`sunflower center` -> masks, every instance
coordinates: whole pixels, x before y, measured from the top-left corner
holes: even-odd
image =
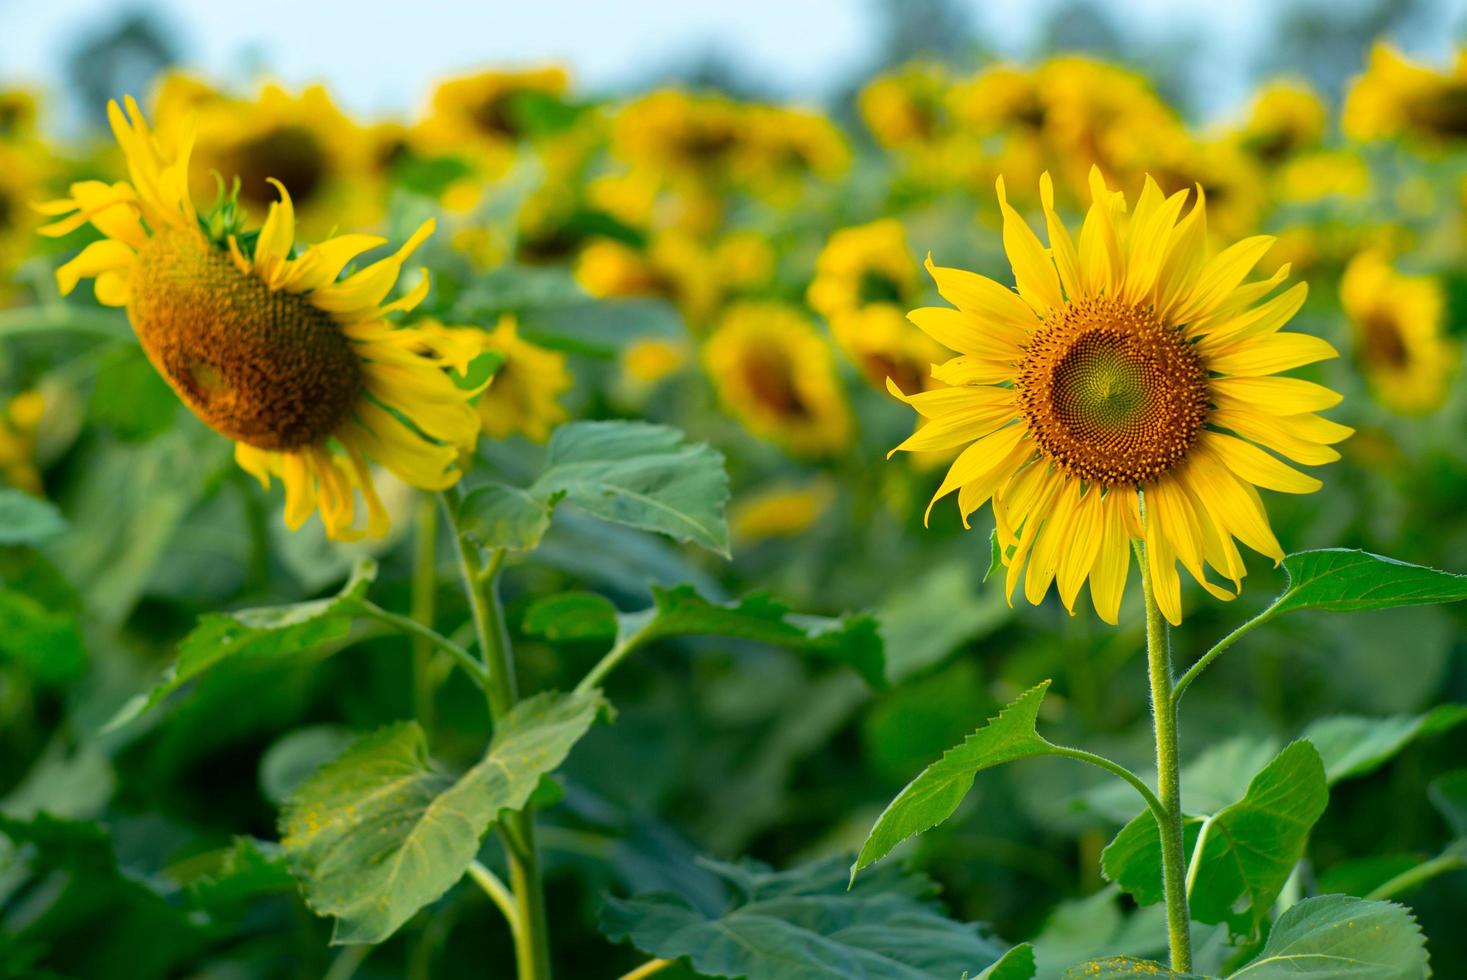
[[[744,365],[745,380],[754,398],[776,415],[788,418],[809,418],[812,413],[799,392],[791,367],[785,358],[776,352],[751,350]]]
[[[1429,95],[1419,98],[1407,106],[1407,114],[1418,124],[1440,136],[1467,136],[1467,84],[1451,84]]]
[[[1362,325],[1364,356],[1367,363],[1385,367],[1398,368],[1407,364],[1409,353],[1400,330],[1394,318],[1385,312],[1375,312],[1363,318]]]
[[[228,162],[228,169],[239,176],[242,196],[249,203],[263,209],[276,200],[278,194],[269,183],[269,178],[278,179],[288,187],[297,204],[309,203],[324,182],[328,164],[325,152],[318,138],[306,126],[286,124],[276,127],[242,143],[235,148]]]
[[[858,287],[858,297],[862,306],[878,303],[902,303],[902,289],[893,278],[876,269],[868,269],[862,272]]]
[[[1027,348],[1017,379],[1020,403],[1038,448],[1071,476],[1106,486],[1131,485],[1155,479],[1183,460],[1201,432],[1208,414],[1209,394],[1206,371],[1191,345],[1177,329],[1166,326],[1147,308],[1122,304],[1108,297],[1095,297],[1068,304],[1036,333]]]
[[[230,438],[265,450],[291,450],[322,441],[339,427],[363,393],[363,378],[351,344],[331,317],[296,294],[270,291],[263,282],[238,270],[227,255],[187,231],[166,230],[154,235],[139,253],[131,277],[130,319],[148,358],[191,409],[212,428]]]

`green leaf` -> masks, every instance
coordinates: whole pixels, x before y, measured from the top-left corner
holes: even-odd
[[[1323,764],[1316,750],[1305,740],[1290,745],[1254,776],[1242,798],[1210,816],[1191,900],[1192,919],[1206,923],[1228,922],[1234,934],[1256,936],[1269,909],[1303,852],[1311,829],[1327,805],[1328,793]],[[1125,826],[1102,853],[1102,872],[1145,906],[1162,900],[1160,838],[1152,815],[1145,811]],[[1194,815],[1184,818],[1184,850],[1191,855],[1204,821]]]
[[[1135,980],[1139,977],[1154,977],[1160,980],[1206,980],[1202,975],[1175,971],[1163,964],[1128,956],[1115,956],[1091,960],[1068,969],[1063,975],[1063,980]]]
[[[638,421],[571,422],[556,429],[550,441],[546,469],[528,490],[532,494],[547,500],[562,493],[567,501],[603,519],[696,544],[727,558],[730,552],[725,511],[729,495],[723,455],[704,444],[686,444],[681,431]]]
[[[653,606],[633,613],[618,613],[607,599],[585,593],[568,593],[544,598],[531,606],[521,624],[527,632],[553,640],[613,640],[618,643],[634,642],[639,646],[661,639],[696,636],[721,636],[768,645],[849,665],[876,688],[885,685],[883,645],[876,621],[868,615],[849,614],[834,618],[794,614],[781,602],[759,592],[732,603],[716,603],[702,597],[692,586],[683,585],[668,589],[652,586]]]
[[[35,497],[22,491],[8,488],[0,488],[0,545],[35,545],[57,536],[66,530],[67,525],[60,512],[50,501]]]
[[[1324,549],[1290,554],[1282,562],[1288,577],[1287,588],[1262,615],[1271,616],[1302,609],[1320,609],[1332,611],[1355,611],[1451,602],[1467,599],[1467,576],[1410,564],[1359,550],[1341,549]]]
[[[360,610],[360,603],[377,572],[376,562],[365,558],[357,564],[346,584],[336,596],[297,604],[244,610],[225,614],[206,614],[180,643],[176,661],[153,689],[128,701],[103,729],[111,731],[136,719],[181,686],[226,659],[244,657],[283,657],[311,650],[345,638]]]
[[[435,767],[428,758],[424,733],[415,722],[394,724],[363,737],[339,758],[323,767],[299,787],[281,814],[280,829],[292,872],[300,882],[308,905],[319,914],[336,917],[333,943],[376,943],[387,938],[420,908],[440,897],[461,878],[477,853],[481,837],[503,811],[523,809],[545,774],[559,766],[605,705],[598,690],[581,694],[544,693],[518,703],[498,724],[486,756],[458,779]]]
[[[1442,733],[1467,721],[1467,705],[1442,705],[1427,713],[1413,716],[1398,715],[1381,718],[1353,716],[1335,716],[1316,721],[1305,730],[1303,737],[1314,745],[1324,761],[1328,781],[1332,784],[1340,780],[1362,776],[1372,772],[1398,753],[1414,739]]]
[[[294,888],[294,881],[287,866],[283,849],[275,843],[237,836],[231,846],[217,853],[217,861],[212,868],[187,882],[187,891],[195,904],[213,911],[235,907],[260,897],[291,892]]]
[[[1280,915],[1258,957],[1229,976],[1229,980],[1390,980],[1423,980],[1430,975],[1429,959],[1421,931],[1408,910],[1397,904],[1336,895],[1327,895],[1302,900]]]
[[[852,876],[884,856],[905,839],[932,828],[949,818],[970,789],[976,773],[999,764],[1027,757],[1055,753],[1057,748],[1038,735],[1035,729],[1038,711],[1050,681],[1046,681],[1024,693],[985,725],[968,736],[963,743],[947,751],[939,761],[929,766],[905,787],[878,818],[851,869]]]
[[[139,345],[120,345],[101,359],[88,409],[91,420],[128,441],[144,441],[165,432],[172,424],[180,403],[177,396],[147,359]]]
[[[459,523],[465,535],[483,547],[528,550],[536,547],[549,527],[552,513],[557,497],[548,499],[512,486],[492,482],[475,488],[459,505]]]
[[[1023,943],[1011,948],[997,961],[977,975],[973,980],[1033,980],[1036,970],[1034,950],[1031,944]]]
[[[990,577],[1003,569],[1003,553],[999,543],[996,529],[990,533],[990,561],[982,581],[987,582]]]
[[[934,566],[912,580],[896,583],[886,590],[875,614],[879,622],[887,658],[887,678],[894,684],[938,664],[955,651],[992,632],[1014,615],[1001,590],[991,589],[979,590],[974,568],[969,560],[952,560]]]
[[[86,655],[83,648],[80,628],[76,615],[69,611],[49,608],[36,598],[18,590],[0,590],[0,651],[13,660],[24,665],[31,676],[43,684],[62,685],[78,679],[86,669]]]
[[[781,873],[753,863],[734,865],[703,861],[730,888],[731,896],[718,902],[666,893],[651,893],[628,899],[609,898],[602,911],[601,930],[613,940],[629,940],[648,955],[669,959],[687,959],[700,975],[765,980],[947,980],[986,968],[998,961],[1004,949],[979,926],[950,920],[930,898],[935,889],[926,878],[878,872],[847,889],[843,861],[839,857]]]

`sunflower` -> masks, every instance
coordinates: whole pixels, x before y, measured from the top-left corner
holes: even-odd
[[[239,200],[254,214],[264,213],[275,201],[274,179],[291,188],[297,222],[306,234],[327,234],[340,225],[362,227],[374,225],[382,217],[380,185],[363,183],[372,177],[369,143],[360,127],[337,108],[324,86],[312,85],[295,94],[275,84],[265,84],[254,99],[237,98],[186,75],[175,73],[166,76],[155,97],[156,133],[165,140],[177,140],[185,128],[194,131],[190,191],[194,198],[208,200],[218,191],[216,175],[239,180]]]
[[[736,179],[753,193],[780,206],[793,206],[808,181],[831,181],[843,174],[850,162],[850,150],[843,135],[828,118],[817,112],[779,106],[751,106],[746,111],[746,147],[739,159]]]
[[[729,518],[730,531],[736,540],[748,544],[773,538],[798,536],[806,532],[825,514],[829,512],[836,499],[835,487],[828,478],[818,478],[804,484],[781,483],[738,498],[730,507]]]
[[[521,70],[480,72],[443,81],[432,92],[430,113],[420,126],[418,136],[424,145],[446,153],[469,155],[492,176],[503,172],[512,159],[516,143],[531,135],[534,110],[538,102],[562,103],[570,87],[569,73],[561,66],[545,66]]]
[[[913,327],[899,306],[888,303],[876,303],[840,315],[831,321],[831,331],[838,345],[858,368],[869,385],[886,392],[888,379],[905,391],[927,390],[944,386],[931,376],[933,364],[945,358],[944,349],[928,336]]]
[[[952,131],[952,118],[947,104],[950,81],[946,69],[939,65],[922,62],[913,62],[869,82],[858,94],[858,106],[863,122],[880,145],[893,150],[918,150],[926,148]]]
[[[911,304],[918,292],[918,270],[909,250],[903,225],[895,219],[882,219],[868,224],[835,231],[816,259],[816,274],[807,291],[807,300],[814,309],[830,321],[874,303]]]
[[[1262,86],[1255,95],[1247,119],[1237,134],[1237,140],[1247,151],[1265,163],[1276,164],[1304,150],[1317,146],[1323,138],[1328,124],[1328,110],[1318,94],[1305,82],[1288,79],[1276,79]]]
[[[749,147],[751,117],[743,105],[724,96],[665,89],[649,93],[623,106],[613,125],[611,147],[613,155],[636,168],[683,181],[707,182],[725,179],[741,165]]]
[[[0,89],[0,141],[19,141],[28,140],[36,135],[38,115],[38,99],[32,91],[25,89]]]
[[[12,273],[31,252],[35,229],[41,222],[31,204],[40,194],[44,175],[46,155],[44,149],[35,144],[12,144],[0,141],[0,299],[5,299],[16,287]]]
[[[1382,403],[1405,414],[1424,414],[1441,406],[1458,359],[1457,349],[1443,334],[1445,299],[1442,286],[1434,277],[1400,275],[1377,250],[1364,250],[1349,262],[1340,283],[1341,302],[1354,326],[1355,352],[1367,378]]]
[[[276,475],[286,487],[286,525],[297,529],[317,509],[329,535],[340,540],[357,536],[355,492],[360,491],[366,506],[366,533],[377,537],[387,532],[387,514],[377,495],[369,462],[374,461],[415,487],[443,490],[460,479],[459,454],[475,444],[479,426],[469,390],[461,389],[444,369],[466,370],[480,343],[471,336],[390,325],[388,314],[413,309],[427,293],[427,275],[403,298],[384,304],[408,255],[434,230],[429,220],[398,251],[339,280],[347,264],[384,241],[367,235],[342,235],[294,254],[294,205],[283,184],[258,233],[243,236],[228,201],[213,215],[199,216],[189,194],[190,131],[181,128],[177,142],[152,133],[136,103],[128,98],[126,116],[116,103],[109,104],[109,121],[128,162],[131,182],[85,181],[71,185],[70,197],[41,207],[57,220],[41,232],[60,237],[89,222],[105,236],[56,271],[61,292],[69,293],[82,277],[94,277],[96,297],[105,305],[125,307],[137,337],[153,365],[202,422],[235,441],[236,462],[266,485]]]
[[[594,240],[584,248],[578,258],[575,270],[576,280],[586,292],[597,298],[630,297],[657,297],[667,299],[678,307],[689,327],[697,332],[704,329],[723,292],[720,274],[730,268],[718,265],[718,254],[690,235],[675,231],[666,231],[656,235],[644,248],[638,248],[621,241],[603,238]],[[746,270],[735,263],[731,270],[741,274]]]
[[[1321,486],[1266,450],[1312,466],[1339,458],[1330,446],[1352,432],[1313,413],[1339,403],[1339,395],[1307,381],[1270,375],[1337,355],[1318,337],[1279,332],[1303,302],[1307,287],[1301,283],[1265,301],[1285,275],[1244,283],[1273,239],[1255,236],[1210,256],[1202,195],[1182,218],[1187,191],[1168,197],[1148,178],[1131,216],[1097,170],[1091,176],[1092,200],[1077,245],[1053,210],[1053,189],[1047,175],[1040,182],[1050,246],[1046,249],[998,188],[1004,243],[1017,281],[1017,293],[977,274],[927,265],[942,296],[957,307],[915,309],[911,320],[958,356],[933,369],[936,377],[954,387],[900,396],[931,421],[896,449],[931,450],[964,446],[932,500],[956,492],[963,520],[991,500],[1010,593],[1022,577],[1028,601],[1038,604],[1055,581],[1069,610],[1086,580],[1099,617],[1115,624],[1128,574],[1132,539],[1145,541],[1144,569],[1166,619],[1179,624],[1182,613],[1177,562],[1219,599],[1232,596],[1205,576],[1208,565],[1240,591],[1245,568],[1233,538],[1279,562],[1283,556],[1255,487],[1305,494]]]
[[[573,379],[567,370],[565,354],[545,349],[520,338],[515,317],[504,315],[494,330],[483,335],[483,349],[499,353],[504,359],[477,403],[484,431],[488,436],[501,439],[517,432],[537,442],[546,441],[553,427],[566,419],[568,414],[556,399],[573,385]]]
[[[1366,71],[1356,79],[1346,96],[1342,116],[1344,131],[1353,139],[1369,141],[1409,134],[1434,142],[1467,139],[1467,47],[1459,48],[1452,69],[1440,71],[1411,62],[1387,44],[1378,42],[1373,49]]]
[[[37,434],[45,408],[45,397],[38,391],[31,390],[19,393],[12,397],[0,412],[0,483],[39,496],[43,491],[40,473],[36,460]]]
[[[728,307],[704,347],[703,363],[723,404],[755,435],[779,443],[798,455],[819,456],[845,448],[851,436],[851,420],[828,344],[800,311],[780,303],[747,301]]]

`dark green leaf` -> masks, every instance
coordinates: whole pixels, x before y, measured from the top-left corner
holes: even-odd
[[[115,433],[124,440],[145,441],[169,429],[179,408],[179,399],[148,360],[139,345],[121,345],[101,359],[88,411],[93,421]]]
[[[529,550],[537,546],[549,527],[555,499],[538,496],[518,488],[492,482],[475,488],[460,504],[459,519],[462,530],[471,539],[483,547]]]
[[[1191,902],[1192,918],[1208,924],[1226,920],[1235,934],[1257,937],[1273,903],[1305,849],[1309,833],[1329,802],[1324,766],[1312,744],[1301,740],[1290,745],[1254,777],[1244,798],[1216,813],[1208,824]]]
[[[1301,609],[1320,609],[1332,611],[1354,611],[1450,602],[1467,599],[1467,576],[1415,565],[1357,550],[1343,549],[1324,549],[1287,555],[1283,562],[1289,585],[1264,614],[1270,616]]]
[[[14,590],[0,590],[0,652],[24,666],[30,676],[42,684],[59,685],[78,679],[86,668],[86,658],[77,617],[71,611],[51,609],[30,595]]]
[[[246,837],[237,837],[229,848],[219,852],[215,866],[187,882],[188,893],[195,904],[213,911],[237,906],[263,896],[291,892],[294,888],[294,880],[290,874],[282,848],[277,844]]]
[[[1467,839],[1467,769],[1460,769],[1437,778],[1428,786],[1428,796],[1458,838]]]
[[[1035,728],[1039,707],[1050,682],[1045,681],[1023,694],[961,744],[947,751],[942,758],[919,774],[887,807],[871,830],[852,868],[852,875],[883,857],[903,840],[936,826],[950,817],[969,790],[977,772],[1007,762],[1027,757],[1054,753],[1055,747],[1037,734]]]
[[[618,632],[618,613],[612,602],[597,593],[569,592],[549,596],[535,602],[526,613],[521,628],[528,634],[558,642],[588,640],[614,641]]]
[[[1323,760],[1330,784],[1370,773],[1397,754],[1414,739],[1439,734],[1467,721],[1467,705],[1442,705],[1420,716],[1397,715],[1381,718],[1353,716],[1334,716],[1316,721],[1305,730],[1303,737],[1315,746]]]
[[[604,704],[598,691],[581,694],[544,693],[518,703],[499,723],[485,758],[457,779],[431,764],[423,732],[416,723],[399,723],[365,736],[334,762],[327,764],[298,788],[280,817],[281,835],[293,873],[300,882],[308,905],[319,914],[335,917],[334,943],[376,943],[387,938],[421,907],[439,898],[461,878],[478,851],[480,838],[503,811],[523,809],[545,774],[556,768],[591,725]]]
[[[377,570],[375,562],[364,558],[355,568],[349,580],[336,596],[292,605],[251,609],[225,614],[207,614],[200,618],[198,626],[180,642],[176,662],[152,690],[130,700],[105,727],[109,731],[132,721],[189,681],[226,659],[240,657],[283,657],[311,650],[346,637]]]
[[[667,535],[679,541],[692,542],[727,558],[729,547],[725,510],[729,494],[723,455],[703,444],[685,444],[683,434],[674,429],[642,422],[598,421],[569,423],[558,428],[551,438],[546,469],[530,488],[530,493],[547,500],[562,493],[568,501],[602,519]]]
[[[976,574],[970,561],[962,560],[940,563],[911,581],[893,583],[875,611],[880,626],[887,658],[887,679],[894,685],[937,664],[958,649],[997,629],[1014,614],[1000,589],[977,589]]]
[[[1101,853],[1101,867],[1103,876],[1131,895],[1140,906],[1153,905],[1164,900],[1160,836],[1151,811],[1144,811],[1124,826]],[[1191,855],[1202,821],[1199,817],[1183,816],[1184,854]]]
[[[62,533],[67,525],[60,512],[50,501],[35,497],[22,491],[8,488],[0,488],[0,545],[33,545],[41,543]]]
[[[629,940],[646,954],[669,959],[687,958],[701,975],[756,980],[928,980],[948,980],[984,969],[998,960],[1003,950],[980,926],[952,921],[930,899],[932,884],[926,880],[876,872],[847,890],[842,860],[832,859],[786,872],[772,872],[760,865],[707,863],[731,888],[730,900],[716,905],[666,893],[653,893],[629,899],[608,899],[602,913],[602,931],[614,940]]]
[[[1394,903],[1366,900],[1340,895],[1326,895],[1304,900],[1290,907],[1278,918],[1258,958],[1230,975],[1229,980],[1425,980],[1430,974],[1428,955],[1420,929],[1407,909]]]

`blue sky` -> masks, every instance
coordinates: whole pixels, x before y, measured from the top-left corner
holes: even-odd
[[[750,68],[773,89],[795,99],[819,99],[869,59],[875,26],[872,5],[864,0],[751,0],[698,4],[660,0],[478,0],[418,0],[414,3],[334,0],[159,0],[131,7],[157,10],[178,29],[190,64],[217,79],[241,81],[254,77],[261,66],[285,82],[326,81],[346,106],[363,113],[405,112],[419,105],[434,78],[485,64],[529,64],[552,60],[570,65],[582,87],[591,90],[631,85],[658,67],[678,63],[694,51],[715,50]],[[1244,73],[1257,38],[1268,30],[1270,0],[1128,0],[1107,5],[1123,28],[1154,39],[1183,26],[1199,32],[1209,44],[1203,70],[1216,114],[1246,94]],[[78,36],[122,15],[130,6],[107,0],[0,0],[0,79],[50,84]],[[966,0],[984,34],[1005,53],[1023,54],[1051,0],[1005,3]]]

